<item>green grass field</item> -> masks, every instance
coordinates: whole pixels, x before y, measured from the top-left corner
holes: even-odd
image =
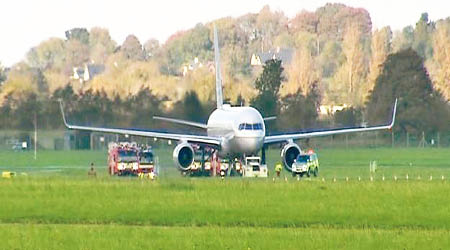
[[[13,179],[0,179],[0,249],[212,249],[300,249],[450,249],[450,149],[325,149],[318,151],[321,167],[320,178],[298,181],[285,173],[288,179],[254,179],[228,178],[223,181],[217,178],[182,178],[174,168],[171,159],[171,152],[167,150],[157,150],[161,164],[161,178],[154,182],[132,178],[118,178],[110,177],[101,169],[106,167],[105,152],[79,151],[39,151],[37,160],[33,160],[33,153],[0,152],[0,170],[11,170],[26,174]],[[369,180],[369,164],[370,160],[377,160],[379,167],[373,182]],[[99,177],[89,179],[86,174],[90,162],[94,162],[99,173]],[[269,167],[279,160],[277,150],[269,151]],[[391,179],[395,174],[402,178],[397,181]],[[408,173],[411,180],[403,178]],[[382,174],[387,178],[384,182],[381,178]],[[428,180],[430,175],[434,176],[433,181]],[[419,173],[423,179],[416,180]],[[445,180],[439,179],[444,174]]]
[[[347,177],[355,179],[359,176],[366,179],[370,177],[369,166],[369,161],[377,161],[377,172],[371,175],[380,178],[384,175],[391,179],[395,176],[404,179],[407,173],[411,179],[420,176],[427,179],[430,175],[437,179],[443,175],[450,178],[450,148],[428,148],[424,149],[416,148],[376,148],[372,149],[362,148],[351,148],[349,149],[317,149],[321,168],[321,177],[343,179]],[[39,151],[35,161],[33,152],[22,152],[0,151],[0,170],[7,170],[26,173],[30,175],[55,175],[81,176],[85,175],[90,163],[94,163],[99,173],[106,174],[106,165],[107,153],[103,151]],[[162,177],[179,177],[179,171],[174,167],[171,149],[154,149],[159,158]],[[279,150],[268,150],[267,159],[268,167],[273,170],[275,163],[280,160]],[[286,171],[284,175],[290,175]]]

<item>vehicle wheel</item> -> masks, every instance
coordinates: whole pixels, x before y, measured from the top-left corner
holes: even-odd
[[[306,174],[307,174],[307,177],[310,177],[311,175],[311,170],[309,167],[308,170]]]
[[[236,176],[237,174],[237,170],[236,172],[235,168],[232,168],[230,171],[229,175],[232,176]]]
[[[313,174],[316,178],[319,174],[319,170],[317,166],[314,170]]]

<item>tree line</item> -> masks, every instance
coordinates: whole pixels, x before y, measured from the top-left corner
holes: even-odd
[[[64,129],[63,119],[58,101],[63,100],[64,111],[68,122],[79,125],[112,127],[121,128],[151,129],[164,130],[182,130],[186,132],[206,132],[193,128],[154,120],[152,116],[162,116],[206,123],[210,113],[216,108],[216,101],[211,101],[203,104],[195,91],[188,91],[181,100],[171,103],[167,97],[160,97],[153,94],[151,90],[144,88],[134,95],[123,98],[118,96],[111,98],[103,91],[96,91],[88,90],[84,92],[75,92],[72,86],[68,85],[55,91],[49,98],[42,98],[34,93],[29,93],[20,100],[7,96],[4,103],[0,108],[0,129],[9,130],[33,130],[36,122],[39,129]],[[317,113],[315,107],[309,109],[309,113],[302,115],[303,109],[294,115],[298,116],[302,122],[297,122],[290,127],[300,125],[300,128],[312,125],[311,121],[316,121]],[[294,97],[290,96],[282,100],[283,105],[288,106],[289,111],[296,106],[304,106],[306,99],[300,95]],[[274,115],[280,115],[278,101],[274,108],[268,109],[258,106],[255,101],[251,104],[256,104],[263,114]],[[257,100],[267,103],[271,101],[264,102],[267,95],[263,93]],[[270,130],[275,130],[277,123],[269,125]],[[241,103],[231,103],[234,106],[245,105]],[[282,117],[283,122],[290,122]],[[229,99],[224,101],[230,103]],[[166,105],[170,103],[170,108]]]
[[[380,75],[376,78],[374,88],[370,93],[364,107],[358,108],[350,107],[337,112],[328,120],[318,120],[317,112],[320,99],[318,92],[314,87],[306,96],[301,94],[299,88],[298,93],[280,98],[279,88],[283,79],[282,73],[284,69],[279,60],[271,60],[267,62],[261,75],[256,79],[255,84],[259,94],[251,100],[252,105],[262,111],[264,116],[279,115],[277,125],[281,128],[291,128],[307,130],[318,126],[322,128],[326,127],[326,121],[334,127],[370,126],[390,124],[392,115],[394,101],[398,100],[396,121],[394,131],[405,132],[418,135],[423,132],[430,133],[441,132],[448,133],[450,129],[450,106],[440,92],[435,89],[424,66],[424,60],[417,52],[411,49],[406,49],[393,54],[389,55],[380,70]]]
[[[213,90],[214,69],[209,63],[213,62],[212,43],[213,39],[212,24],[218,26],[224,71],[226,97],[235,102],[239,96],[249,102],[256,94],[253,83],[263,69],[249,65],[251,54],[273,51],[277,48],[292,48],[294,52],[292,62],[285,64],[285,77],[280,89],[280,95],[295,94],[299,88],[304,96],[313,88],[320,92],[322,104],[348,104],[356,108],[363,106],[380,72],[380,66],[390,54],[409,48],[414,50],[425,60],[424,64],[436,89],[448,100],[450,96],[449,67],[450,19],[431,21],[426,13],[422,14],[414,26],[408,26],[399,31],[392,31],[389,26],[372,31],[372,25],[369,13],[364,8],[354,8],[341,4],[327,4],[313,12],[301,11],[293,18],[288,18],[281,12],[271,10],[267,5],[258,13],[244,15],[236,18],[222,18],[206,24],[199,23],[193,28],[175,33],[163,45],[153,38],[143,43],[131,33],[121,45],[112,39],[106,28],[74,28],[65,32],[65,39],[51,38],[30,49],[24,61],[12,67],[6,77],[0,66],[0,81],[4,81],[0,93],[0,98],[10,94],[19,98],[23,92],[35,92],[39,94],[50,94],[55,90],[71,83],[76,91],[105,91],[108,96],[136,94],[142,87],[150,88],[157,95],[168,96],[178,102],[187,91],[195,90],[203,103],[213,98],[205,95]],[[89,63],[105,65],[105,71],[87,83],[81,84],[70,78],[74,67],[82,67]],[[184,71],[197,59],[199,63],[186,75]],[[37,71],[45,81],[37,81],[32,77]],[[48,85],[44,93],[35,84]]]
[[[250,104],[261,112],[264,117],[277,116],[277,121],[266,123],[269,133],[290,130],[310,130],[314,128],[382,125],[390,122],[393,104],[396,98],[399,100],[395,130],[419,135],[423,131],[428,132],[450,132],[450,108],[440,93],[434,89],[430,79],[423,65],[424,61],[414,50],[408,49],[389,55],[382,67],[380,76],[376,80],[374,90],[370,93],[368,101],[362,109],[352,107],[336,112],[331,118],[319,120],[318,111],[320,96],[318,90],[314,89],[304,96],[299,88],[298,93],[280,96],[280,86],[283,80],[283,67],[280,60],[273,59],[268,61],[254,84],[258,94],[250,100]],[[71,85],[58,89],[48,98],[42,98],[32,92],[19,101],[9,96],[5,97],[5,103],[0,109],[0,129],[33,129],[36,115],[39,129],[59,129],[63,127],[62,117],[59,109],[58,100],[64,100],[64,108],[69,122],[84,125],[144,129],[148,128],[167,130],[173,129],[199,132],[200,130],[157,121],[151,118],[156,115],[177,118],[206,123],[209,115],[215,108],[215,101],[202,103],[194,90],[186,93],[182,99],[168,106],[168,98],[154,95],[151,90],[143,88],[135,95],[122,98],[118,95],[110,99],[105,92],[88,90],[80,93],[75,92]],[[225,100],[235,106],[246,104],[238,101]]]
[[[389,27],[373,30],[369,13],[365,9],[346,6],[342,4],[327,4],[313,12],[301,11],[293,18],[288,18],[281,12],[271,10],[267,5],[258,13],[244,15],[236,18],[222,18],[210,23],[196,25],[191,29],[175,33],[163,45],[153,38],[143,43],[135,36],[130,34],[121,45],[111,38],[108,30],[103,28],[75,28],[65,32],[65,39],[51,38],[37,45],[28,52],[25,60],[8,69],[0,66],[0,84],[1,128],[15,128],[28,129],[33,126],[32,114],[37,112],[38,122],[42,128],[60,128],[57,98],[66,100],[67,110],[74,121],[81,123],[111,124],[115,126],[164,127],[151,119],[152,114],[163,113],[176,117],[205,121],[204,115],[214,108],[214,71],[212,46],[213,36],[213,22],[219,30],[223,69],[225,98],[231,103],[237,105],[253,104],[265,115],[276,115],[278,119],[270,124],[269,128],[311,128],[315,126],[346,126],[382,122],[372,117],[382,117],[395,96],[400,97],[408,112],[408,116],[427,117],[426,121],[419,119],[400,125],[401,129],[410,131],[427,130],[449,131],[443,124],[448,121],[448,106],[450,86],[450,19],[431,21],[426,13],[422,14],[415,25],[406,27],[400,31],[392,31]],[[250,58],[253,53],[273,51],[277,47],[295,49],[291,62],[263,62],[263,66],[250,66]],[[87,64],[104,65],[104,71],[83,83],[71,77],[74,67],[82,67]],[[317,111],[320,104],[349,104],[349,108],[319,121]],[[401,70],[412,73],[400,75]]]

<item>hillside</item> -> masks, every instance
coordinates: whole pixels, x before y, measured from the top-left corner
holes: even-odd
[[[279,98],[284,100],[313,95],[316,102],[328,107],[339,105],[360,110],[364,108],[386,61],[390,55],[409,49],[414,50],[423,60],[426,75],[430,77],[432,90],[446,102],[450,99],[450,19],[432,21],[425,12],[419,17],[415,26],[409,26],[399,31],[392,31],[390,27],[373,29],[370,14],[367,10],[339,4],[327,4],[313,12],[301,11],[293,18],[288,18],[284,13],[271,10],[267,5],[257,13],[250,13],[236,18],[226,17],[205,24],[200,23],[188,30],[176,32],[163,44],[153,38],[143,43],[131,33],[121,45],[112,40],[108,30],[103,28],[74,28],[65,32],[66,39],[49,38],[28,51],[26,59],[9,69],[0,68],[0,103],[8,113],[20,108],[21,100],[49,100],[64,92],[63,88],[70,87],[81,101],[97,92],[99,100],[104,97],[113,103],[119,100],[127,102],[140,95],[159,100],[158,110],[172,111],[186,97],[186,93],[194,93],[206,110],[214,100],[213,27],[214,23],[219,32],[225,99],[233,104],[249,104],[258,93],[255,89],[255,81],[261,73],[266,60],[275,58],[282,60],[283,74]]]

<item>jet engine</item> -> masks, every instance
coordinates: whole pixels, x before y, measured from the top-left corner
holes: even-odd
[[[294,161],[301,152],[301,151],[300,147],[296,144],[291,142],[285,145],[284,146],[281,151],[281,157],[285,167],[288,171],[291,171],[292,169],[292,165]]]
[[[191,145],[185,142],[178,144],[175,148],[173,152],[173,159],[176,165],[180,170],[185,171],[189,170],[190,167],[194,160],[194,151]]]

